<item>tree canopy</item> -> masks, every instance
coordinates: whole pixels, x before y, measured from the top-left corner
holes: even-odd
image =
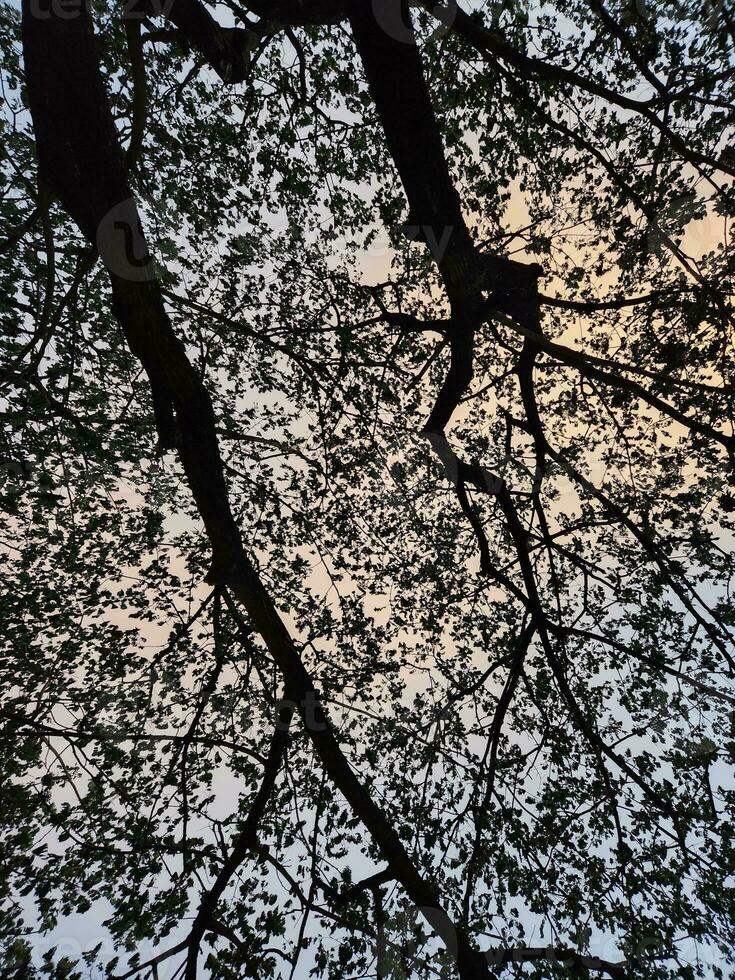
[[[735,958],[733,536],[735,530],[733,288],[735,14],[723,0],[437,3],[432,0],[182,0],[26,0],[0,9],[3,195],[0,204],[2,631],[0,936],[3,976],[375,978],[729,977]],[[43,954],[43,937],[72,915],[103,921],[109,943]]]

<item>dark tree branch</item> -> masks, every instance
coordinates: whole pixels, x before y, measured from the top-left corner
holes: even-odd
[[[578,352],[562,345],[546,339],[541,333],[525,328],[515,316],[508,324],[510,328],[524,337],[524,348],[528,345],[541,350],[560,361],[575,368],[584,377],[593,378],[608,386],[626,391],[655,408],[660,412],[696,434],[721,444],[731,457],[735,452],[735,436],[725,434],[706,423],[684,413],[635,381],[620,374],[612,375],[596,366],[596,362],[609,363],[588,354]],[[505,312],[500,305],[501,312]]]
[[[598,957],[582,954],[569,948],[549,946],[551,947],[500,948],[487,951],[489,961],[500,968],[515,963],[524,963],[545,962],[565,967],[579,968],[604,973],[618,980],[630,976],[628,968],[635,964],[627,960],[616,962],[606,961]]]
[[[134,170],[141,158],[145,133],[148,104],[148,90],[140,20],[125,18],[126,39],[131,72],[132,94],[132,108],[131,131],[125,159],[128,170]]]
[[[188,483],[211,544],[213,558],[208,581],[227,585],[246,611],[283,676],[286,689],[291,692],[324,769],[369,832],[395,876],[418,907],[428,911],[428,918],[449,949],[455,949],[461,980],[490,977],[489,969],[466,935],[444,913],[440,893],[421,874],[409,856],[398,833],[355,774],[343,752],[311,678],[292,639],[245,550],[230,507],[216,435],[213,405],[166,315],[158,282],[153,277],[125,279],[111,270],[115,310],[130,347],[155,383],[159,383],[176,414],[178,432],[177,448]],[[92,243],[96,241],[99,225],[121,201],[132,201],[97,60],[91,21],[83,4],[77,18],[60,18],[52,10],[48,18],[34,17],[27,0],[23,10],[23,42],[30,102],[41,168],[55,179],[55,190],[62,204]],[[69,83],[68,65],[76,66]]]
[[[171,4],[163,4],[160,10],[152,6],[150,12],[154,14],[161,13],[177,27],[181,37],[158,31],[157,39],[175,41],[183,37],[205,60],[226,84],[234,84],[247,79],[254,53],[263,41],[274,35],[298,26],[337,23],[346,19],[344,0],[278,0],[264,2],[250,0],[242,6],[260,18],[244,27],[221,27],[201,0],[172,0]]]
[[[246,858],[257,845],[258,829],[269,801],[273,794],[277,777],[281,767],[288,742],[288,730],[295,711],[288,700],[284,700],[279,710],[278,722],[273,733],[260,786],[244,822],[234,841],[229,855],[219,872],[212,886],[202,898],[189,934],[185,980],[196,980],[199,948],[204,934],[214,921],[217,904],[228,885]],[[290,699],[292,691],[287,687],[284,693],[286,699]]]
[[[548,296],[541,294],[539,298],[541,305],[582,312],[594,312],[608,310],[617,310],[629,307],[651,303],[667,297],[673,297],[689,290],[677,289],[664,289],[641,296],[635,297],[622,297],[608,300],[590,301],[571,300],[562,298]]]
[[[529,80],[538,79],[566,84],[599,97],[625,110],[634,112],[645,119],[671,143],[683,159],[700,166],[705,166],[735,177],[735,169],[723,155],[716,159],[691,148],[683,137],[671,129],[654,111],[655,99],[644,103],[615,91],[591,77],[526,54],[515,49],[498,31],[486,28],[478,18],[469,15],[459,8],[448,14],[445,8],[438,6],[431,0],[420,0],[422,6],[445,23],[450,23],[450,30],[482,54],[494,61],[500,60],[513,68],[523,78]]]
[[[217,73],[223,82],[230,84],[242,81],[247,77],[253,52],[260,42],[266,30],[265,25],[228,28],[221,27],[201,0],[174,0],[169,4],[162,5],[161,10],[186,39]],[[159,12],[152,7],[151,13]]]

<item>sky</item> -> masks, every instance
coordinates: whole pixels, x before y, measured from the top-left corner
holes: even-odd
[[[73,914],[62,919],[51,935],[33,939],[34,956],[39,964],[44,951],[55,946],[58,956],[67,955],[75,960],[83,952],[102,942],[102,951],[113,955],[109,936],[101,924],[109,911],[102,902],[96,902],[90,911],[82,915]],[[381,233],[373,244],[360,259],[359,265],[364,283],[384,281],[389,276],[392,254],[386,235]],[[701,256],[723,233],[717,218],[710,217],[690,224],[687,228],[683,247],[695,258]],[[215,785],[216,793],[223,815],[230,810],[239,790],[239,782],[223,769],[218,775]],[[522,228],[527,221],[527,211],[521,194],[517,189],[509,210],[509,224]],[[618,954],[610,941],[600,937],[593,947],[593,952],[606,958],[614,959]],[[562,342],[584,345],[583,322],[580,318],[579,333],[572,327],[569,334],[562,337]],[[159,968],[160,980],[171,980],[177,961],[169,961]],[[167,937],[166,946],[174,945],[186,933],[183,927],[180,933]],[[153,648],[162,642],[161,637],[151,635],[149,639]],[[274,233],[279,232],[279,220],[277,215],[274,219]],[[143,946],[140,950],[144,957],[150,951]],[[360,877],[360,868],[355,867],[355,878]],[[29,922],[34,912],[29,904]],[[125,613],[121,611],[119,615],[122,622]],[[697,951],[692,947],[692,959]],[[372,870],[365,865],[365,872]]]

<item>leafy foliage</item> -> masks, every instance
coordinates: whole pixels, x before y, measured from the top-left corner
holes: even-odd
[[[426,424],[450,365],[452,311],[440,260],[403,230],[412,221],[402,181],[345,14],[328,23],[264,14],[261,3],[227,3],[219,19],[261,29],[243,81],[224,82],[195,42],[153,8],[140,30],[145,79],[134,72],[136,46],[118,4],[94,10],[102,69],[120,142],[127,147],[146,103],[141,149],[129,172],[171,320],[213,401],[229,498],[251,558],[288,626],[355,773],[397,832],[413,862],[494,969],[543,978],[609,971],[648,978],[727,976],[733,962],[733,552],[732,139],[733,20],[724,5],[690,1],[616,7],[583,1],[534,7],[513,1],[439,19],[422,5],[411,13],[449,170],[478,254],[540,263],[543,340],[532,369],[533,393],[546,443],[540,444],[520,382],[529,341],[514,313],[489,306],[475,327],[473,384],[457,401],[447,436],[457,456],[436,455]],[[100,964],[115,977],[144,964],[143,944],[175,949],[257,801],[284,684],[261,634],[220,584],[205,584],[211,550],[177,455],[159,447],[148,382],[119,327],[105,267],[38,173],[15,10],[3,6],[0,39],[4,101],[0,251],[4,586],[2,592],[2,918],[4,975],[72,977]],[[421,918],[394,875],[362,888],[386,856],[327,774],[312,741],[308,716],[290,727],[282,765],[253,838],[206,926],[206,976],[453,976],[456,966],[439,924]],[[25,934],[101,905],[120,960],[31,958]],[[503,477],[523,532],[520,541],[499,496],[461,482],[462,465]]]

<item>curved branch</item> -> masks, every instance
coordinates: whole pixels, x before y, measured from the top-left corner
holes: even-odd
[[[726,157],[714,158],[691,148],[683,138],[660,119],[652,108],[656,100],[642,102],[619,93],[589,76],[582,75],[577,72],[525,54],[512,47],[497,30],[487,29],[480,20],[459,9],[438,6],[431,0],[419,0],[420,4],[444,23],[450,25],[450,30],[486,57],[491,56],[494,60],[499,59],[514,68],[523,79],[538,79],[570,85],[604,100],[625,110],[633,112],[645,119],[668,140],[684,159],[691,163],[715,169],[735,177],[735,166],[729,163]]]

